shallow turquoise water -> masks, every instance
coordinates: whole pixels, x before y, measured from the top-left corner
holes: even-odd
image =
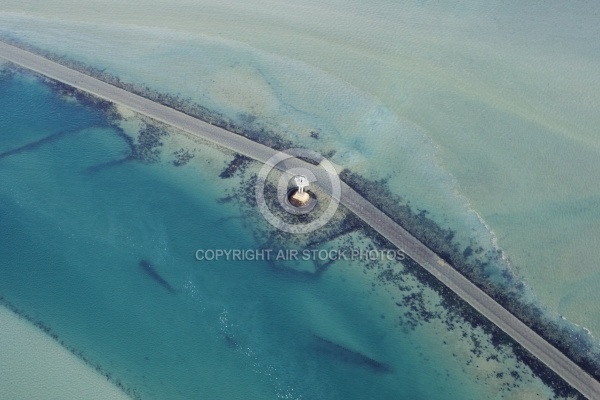
[[[336,149],[332,161],[373,179],[386,179],[389,189],[426,211],[443,226],[457,231],[456,239],[466,246],[472,239],[488,251],[502,250],[506,259],[497,266],[497,272],[513,271],[528,289],[525,299],[548,309],[547,316],[576,330],[587,327],[597,349],[600,308],[595,295],[600,234],[593,199],[600,199],[598,135],[600,94],[597,10],[589,2],[579,4],[468,1],[464,2],[382,1],[366,2],[313,1],[201,1],[176,3],[163,0],[146,0],[141,4],[106,0],[103,7],[79,7],[75,0],[46,0],[42,2],[3,1],[0,14],[0,31],[40,48],[113,73],[126,81],[189,99],[240,122],[254,119],[256,127],[266,126],[298,145],[314,148],[324,154]],[[313,128],[321,132],[317,142],[308,134]]]
[[[480,397],[481,385],[472,381],[453,360],[436,359],[436,349],[389,330],[372,300],[362,297],[360,284],[330,278],[314,281],[274,273],[261,262],[224,262],[205,265],[193,260],[196,248],[253,248],[257,246],[232,205],[216,203],[223,194],[219,187],[207,186],[210,172],[193,174],[173,167],[128,162],[94,172],[89,167],[124,158],[129,148],[97,111],[58,99],[48,88],[33,80],[17,77],[0,80],[0,183],[0,293],[21,310],[52,329],[60,339],[145,398],[168,399],[214,398],[397,399],[463,399]],[[389,366],[390,371],[378,371],[335,347],[320,342],[315,335],[349,346]],[[140,260],[148,260],[175,291],[169,291],[139,266]],[[31,143],[41,144],[6,154]],[[54,140],[38,141],[52,136]]]

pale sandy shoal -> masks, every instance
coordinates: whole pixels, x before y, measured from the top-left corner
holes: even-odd
[[[86,399],[111,400],[130,399],[127,395],[95,370],[36,327],[4,306],[0,306],[0,386],[3,398],[33,400],[38,399],[51,400]]]

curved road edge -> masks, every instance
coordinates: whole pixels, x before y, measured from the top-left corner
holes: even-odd
[[[341,203],[434,276],[489,320],[500,328],[582,394],[590,399],[600,399],[600,383],[557,349],[457,271],[421,242],[346,184],[342,182]],[[177,128],[264,163],[268,161],[277,151],[229,131],[217,127],[176,110],[116,87],[37,55],[0,41],[0,57],[43,75],[112,102],[120,104],[134,111]],[[306,162],[306,167],[315,168]]]

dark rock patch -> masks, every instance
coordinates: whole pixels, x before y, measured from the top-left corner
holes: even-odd
[[[233,177],[236,173],[240,173],[244,171],[248,164],[251,160],[247,157],[243,155],[236,154],[233,159],[228,165],[225,170],[220,173],[220,178],[225,179]]]

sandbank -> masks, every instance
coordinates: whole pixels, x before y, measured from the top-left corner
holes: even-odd
[[[122,400],[130,398],[102,375],[66,349],[50,337],[27,321],[4,306],[0,306],[0,384],[4,398],[19,399],[42,399],[46,400],[55,399]]]

